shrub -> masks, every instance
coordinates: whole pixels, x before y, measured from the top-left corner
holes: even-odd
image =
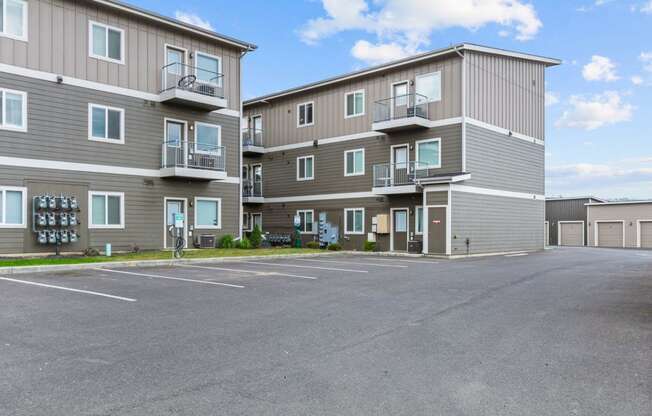
[[[307,243],[306,242],[306,247],[310,249],[319,249],[320,247],[320,243],[317,241],[311,241]]]
[[[91,257],[95,257],[100,256],[100,252],[97,249],[93,248],[88,248],[83,251],[84,256]]]
[[[251,233],[250,240],[253,249],[254,248],[259,248],[261,244],[262,240],[262,233],[258,225],[255,225]]]
[[[364,246],[364,251],[368,252],[372,252],[376,250],[376,242],[370,241],[365,241]]]
[[[234,246],[234,241],[233,236],[227,234],[227,235],[222,236],[219,241],[219,247],[222,248],[233,248]]]
[[[252,249],[252,245],[250,240],[246,237],[243,236],[236,244],[236,247],[240,249]]]
[[[327,248],[328,250],[333,251],[338,251],[342,250],[342,246],[338,243],[332,243],[327,246]]]
[[[132,248],[133,253],[137,253],[136,254],[140,252],[141,250],[139,246],[138,245],[134,245]]]

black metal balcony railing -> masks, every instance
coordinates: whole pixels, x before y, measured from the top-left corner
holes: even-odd
[[[425,119],[429,119],[428,98],[420,94],[413,93],[405,95],[397,96],[377,101],[374,104],[374,117],[373,122],[381,122],[402,119],[412,117],[420,117]]]
[[[252,146],[263,147],[263,130],[261,129],[245,128],[242,133],[242,146]]]
[[[440,168],[426,163],[414,161],[409,162],[377,164],[373,166],[373,187],[385,187],[409,185],[415,184],[418,179],[427,178],[433,175]]]
[[[167,141],[162,144],[162,168],[184,168],[225,171],[225,150],[223,146],[217,146],[191,141]]]
[[[263,197],[262,190],[262,180],[255,180],[253,181],[249,180],[243,182],[242,193],[244,198],[255,197]]]
[[[170,63],[161,69],[162,92],[174,89],[178,89],[216,98],[224,98],[223,75],[212,71],[201,68],[180,63]]]

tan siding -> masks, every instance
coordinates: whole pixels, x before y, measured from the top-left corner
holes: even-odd
[[[637,221],[642,220],[648,220],[652,219],[652,202],[648,203],[613,205],[604,205],[588,206],[589,230],[588,234],[589,238],[589,246],[595,245],[595,221],[625,221],[625,246],[629,248],[633,248],[637,246]],[[618,222],[618,226],[622,228],[622,224]],[[603,245],[602,238],[599,245]]]

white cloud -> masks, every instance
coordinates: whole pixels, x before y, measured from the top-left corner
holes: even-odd
[[[645,3],[640,7],[640,11],[643,13],[650,14],[652,14],[652,0],[649,0],[649,1]]]
[[[373,49],[369,47],[372,43],[362,44],[367,52],[377,51],[379,55],[370,56],[369,62],[378,62],[388,49],[397,50],[397,46],[404,51],[416,51],[429,44],[429,37],[433,31],[453,27],[461,27],[470,30],[475,30],[492,23],[514,30],[516,39],[525,41],[535,37],[542,25],[533,6],[520,0],[333,0],[321,0],[327,16],[309,20],[298,32],[303,42],[313,44],[325,38],[344,31],[362,31],[373,34],[377,38]],[[389,44],[389,48],[382,47]]]
[[[582,74],[585,80],[590,81],[608,81],[606,82],[614,81],[619,79],[615,70],[616,66],[609,58],[597,55],[593,55],[590,63],[586,64],[583,68]]]
[[[510,36],[510,32],[507,30],[500,30],[498,33],[499,36],[505,38]]]
[[[642,53],[639,55],[639,59],[642,63],[643,61],[644,69],[645,70],[649,72],[652,72],[652,52],[640,52]]]
[[[550,91],[546,91],[545,94],[545,106],[552,106],[558,103],[559,103],[559,94],[555,92]]]
[[[643,78],[640,76],[636,75],[631,77],[631,81],[634,85],[639,86],[643,84],[644,82]]]
[[[193,13],[177,10],[175,13],[175,18],[183,22],[202,28],[209,30],[214,30],[214,29],[210,22],[202,18],[198,15]]]
[[[555,124],[556,127],[577,128],[587,130],[593,130],[608,125],[614,124],[631,120],[634,109],[633,105],[623,102],[620,94],[615,91],[608,91],[588,98],[576,95],[569,98],[570,109],[563,112],[562,116]]]
[[[372,44],[365,40],[358,40],[350,52],[355,58],[373,65],[380,64],[384,62],[400,59],[415,53],[415,50],[408,50],[403,46],[396,43]]]

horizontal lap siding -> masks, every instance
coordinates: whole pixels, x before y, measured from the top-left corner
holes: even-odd
[[[642,220],[652,220],[652,202],[650,203],[613,205],[588,206],[588,219],[589,223],[588,244],[592,246],[595,244],[595,221],[625,221],[625,246],[629,248],[637,247],[637,221]]]
[[[426,195],[426,201],[427,205],[447,205],[448,203],[448,192],[446,191],[442,192],[441,191],[437,192],[427,192]]]

